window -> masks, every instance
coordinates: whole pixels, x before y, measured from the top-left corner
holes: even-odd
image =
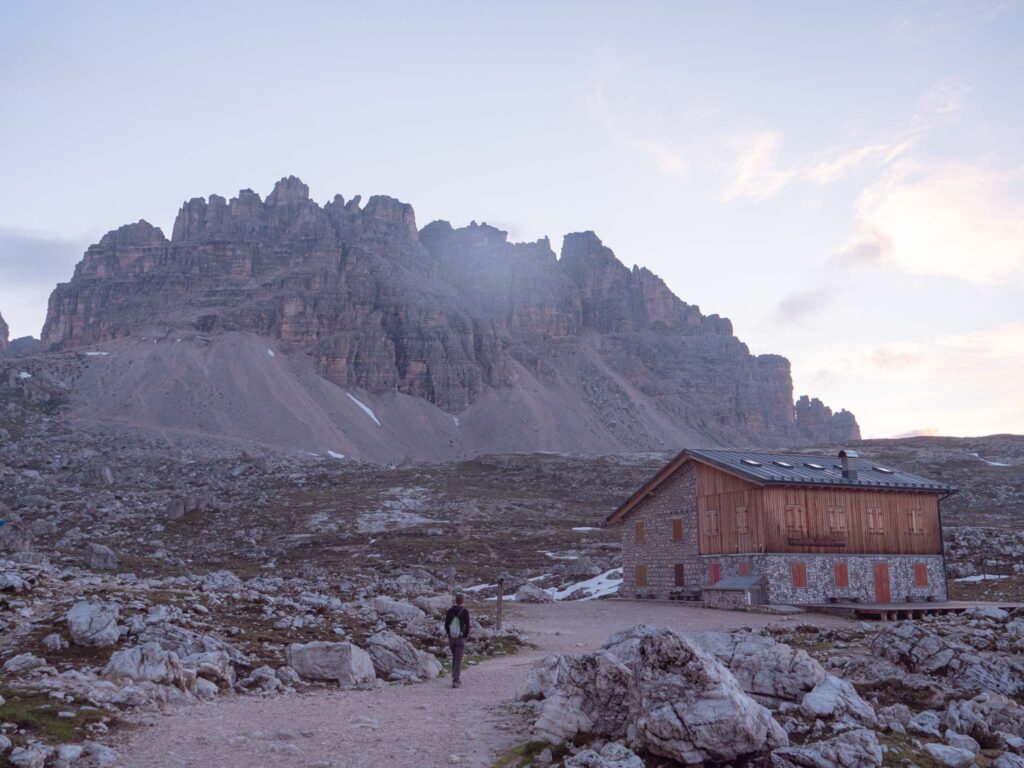
[[[716,585],[721,579],[721,568],[720,564],[715,563],[710,565],[709,574],[710,585]]]
[[[672,536],[673,542],[682,542],[683,538],[683,520],[678,518],[672,520]]]
[[[799,505],[786,505],[786,527],[788,532],[798,532],[803,533],[806,529],[806,522],[803,508]]]
[[[867,512],[868,518],[868,528],[870,533],[875,534],[880,534],[884,533],[884,518],[882,510],[878,508],[868,508]]]
[[[640,587],[647,587],[647,572],[646,565],[636,565],[635,570],[635,586]]]
[[[685,585],[685,569],[684,564],[678,563],[674,565],[674,586],[680,587]]]
[[[928,587],[929,583],[927,567],[926,563],[916,563],[914,566],[914,582],[916,587]]]
[[[910,534],[922,535],[924,532],[924,528],[922,511],[919,509],[912,509],[909,511],[910,519]]]
[[[746,562],[738,564],[738,576],[750,576],[752,572],[752,566],[750,562]]]
[[[805,563],[792,563],[792,583],[794,588],[807,588],[807,567]]]
[[[773,460],[772,463],[777,466],[785,468],[793,468],[794,464],[781,460]]]
[[[825,470],[826,468],[824,465],[816,463],[810,462],[805,462],[804,466],[811,469],[818,470]]]
[[[705,535],[710,537],[719,535],[719,525],[718,510],[707,510],[705,513]]]
[[[844,533],[847,531],[846,513],[843,507],[834,506],[828,508],[828,512],[829,530],[833,532]]]
[[[846,563],[834,563],[834,580],[836,588],[849,588],[848,567]]]
[[[754,467],[758,467],[762,466],[762,463],[753,459],[745,458],[741,459],[741,463]]]
[[[740,534],[745,534],[749,533],[749,518],[747,506],[738,506],[735,511],[736,517],[735,525],[736,527],[736,532]]]
[[[645,524],[642,520],[635,523],[635,543],[642,546],[645,542]]]

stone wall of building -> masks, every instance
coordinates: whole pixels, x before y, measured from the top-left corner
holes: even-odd
[[[626,517],[622,523],[623,539],[623,583],[618,593],[624,597],[653,596],[665,598],[675,589],[675,568],[678,563],[683,565],[686,586],[700,587],[706,583],[708,565],[699,554],[696,505],[697,491],[696,471],[691,463],[687,463],[657,488],[654,494],[638,504]],[[636,586],[636,565],[646,565],[647,587]],[[673,541],[673,519],[682,519],[682,542]],[[645,528],[644,543],[638,544],[635,538],[635,523],[642,520]]]
[[[720,590],[705,588],[703,592],[703,601],[704,607],[717,609],[734,610],[745,609],[750,603],[750,596],[748,592],[744,590]]]
[[[886,562],[889,568],[891,602],[906,603],[909,596],[919,601],[931,597],[935,600],[947,600],[944,560],[943,555],[849,555],[827,554],[760,554],[755,555],[707,556],[702,559],[720,564],[722,578],[739,575],[741,563],[749,563],[752,574],[761,576],[766,602],[774,604],[800,604],[827,603],[832,596],[846,601],[855,597],[861,602],[875,602],[874,562]],[[805,563],[807,572],[806,587],[793,587],[792,567],[793,563]],[[848,588],[835,587],[834,567],[836,563],[847,563]],[[915,587],[914,565],[920,563],[927,564],[928,587]]]

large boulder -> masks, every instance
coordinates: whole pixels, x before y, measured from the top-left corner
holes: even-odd
[[[638,657],[638,649],[641,642],[644,638],[654,635],[671,634],[671,630],[644,624],[638,624],[625,630],[613,634],[602,644],[602,649],[606,650],[628,666],[632,666]]]
[[[842,733],[830,739],[798,747],[787,747],[775,750],[771,755],[771,768],[875,768],[882,765],[883,754],[874,731],[864,729],[853,729]]]
[[[292,643],[287,650],[287,663],[300,677],[310,680],[325,680],[334,681],[345,687],[354,687],[374,680],[375,672],[372,659],[367,652],[348,642],[315,641],[307,644]]]
[[[564,764],[565,768],[644,768],[644,763],[642,759],[622,744],[617,742],[609,742],[598,751],[591,749],[587,749],[565,759]]]
[[[386,620],[390,620],[404,624],[421,618],[425,615],[424,611],[408,602],[397,600],[383,596],[379,596],[373,599],[373,607],[377,614]]]
[[[156,642],[118,651],[112,654],[108,664],[102,669],[101,674],[104,678],[117,682],[133,681],[138,682],[151,682],[159,684],[176,686],[184,691],[195,691],[195,673],[184,668],[176,654],[162,649]]]
[[[82,646],[106,647],[114,645],[120,636],[120,628],[117,623],[119,612],[118,607],[93,601],[82,601],[75,604],[67,613],[65,617],[73,643]]]
[[[568,671],[568,664],[567,657],[559,655],[550,655],[533,665],[527,675],[527,679],[516,695],[520,701],[528,701],[549,698],[555,694],[565,678]]]
[[[961,690],[974,692],[991,691],[1012,697],[1024,690],[1024,665],[1008,663],[1006,659],[994,658],[952,638],[940,636],[932,627],[916,622],[903,622],[879,632],[872,643],[872,650],[880,657],[895,663],[910,672],[942,677],[948,683]]]
[[[90,543],[86,546],[85,553],[85,564],[90,568],[98,570],[115,570],[118,566],[118,559],[114,552],[106,545],[95,543]]]
[[[192,630],[165,622],[147,626],[138,636],[140,643],[156,642],[165,650],[174,651],[182,659],[198,654],[217,652],[225,652],[234,664],[246,662],[246,656],[236,647],[211,635],[198,633]]]
[[[202,589],[206,592],[236,592],[242,589],[243,584],[240,578],[230,571],[225,570],[223,571],[211,572],[205,575],[202,580]]]
[[[13,675],[26,672],[46,666],[47,662],[44,658],[38,657],[30,653],[21,653],[7,660],[2,667],[2,672]]]
[[[876,716],[873,707],[863,700],[851,684],[829,673],[809,692],[802,698],[801,710],[807,717],[832,719],[842,722],[850,722],[873,727],[876,723]]]
[[[542,738],[554,742],[571,740],[578,735],[593,735],[616,739],[625,737],[629,720],[629,692],[631,671],[606,650],[587,655],[564,657],[564,670],[561,681],[552,695],[544,699],[533,731]]]
[[[526,582],[515,592],[515,601],[523,603],[546,603],[553,602],[554,598],[550,593],[530,582]]]
[[[826,678],[827,673],[821,665],[806,652],[778,642],[767,636],[737,633],[706,633],[695,636],[694,640],[729,668],[744,691],[768,706],[776,706],[783,702],[800,703],[807,694]]]
[[[634,740],[653,754],[663,756],[685,764],[698,764],[709,761],[727,762],[788,744],[787,735],[768,710],[744,693],[733,675],[716,658],[688,639],[669,633],[647,636],[640,642],[633,668],[631,691],[631,713]]]
[[[371,658],[377,676],[386,679],[399,679],[413,677],[421,679],[434,679],[442,672],[442,665],[434,655],[417,649],[407,640],[394,632],[384,630],[371,636],[367,642],[367,650]]]
[[[1024,738],[1024,708],[1013,700],[988,690],[969,700],[958,700],[950,703],[944,715],[944,722],[946,727],[956,732],[968,735],[983,743],[990,743],[994,740],[1005,744],[1009,740]]]

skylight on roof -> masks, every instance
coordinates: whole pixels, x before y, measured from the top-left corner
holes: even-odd
[[[879,466],[874,466],[873,469],[879,472],[886,474],[894,474],[894,470]]]
[[[761,462],[760,462],[753,459],[745,458],[741,459],[741,463],[751,466],[757,467],[762,466]]]
[[[793,468],[794,465],[788,462],[780,460],[773,460],[772,463],[780,467],[787,468]]]
[[[805,462],[804,466],[811,469],[818,470],[823,470],[827,468],[823,465],[811,462]]]

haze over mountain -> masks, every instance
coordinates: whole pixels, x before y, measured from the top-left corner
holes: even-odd
[[[805,396],[794,404],[789,362],[779,355],[754,355],[733,335],[730,321],[679,300],[656,275],[641,267],[626,268],[592,231],[566,235],[558,258],[546,238],[533,243],[509,243],[505,232],[477,222],[458,229],[438,220],[418,230],[412,206],[384,196],[316,204],[299,178],[287,177],[264,199],[249,189],[228,201],[216,194],[184,203],[169,238],[144,220],[111,231],[87,251],[70,282],[56,286],[40,343],[44,349],[110,352],[90,355],[77,389],[83,415],[169,432],[198,432],[377,460],[409,456],[437,460],[482,452],[547,450],[597,452],[674,447],[683,444],[786,445],[859,439],[856,419]]]

